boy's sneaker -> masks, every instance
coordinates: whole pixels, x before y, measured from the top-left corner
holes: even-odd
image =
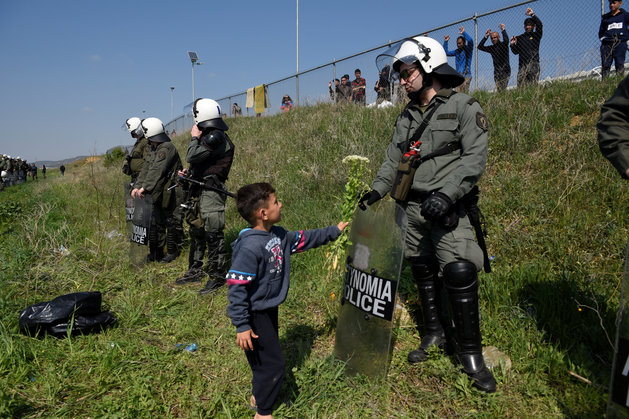
[[[206,283],[205,287],[200,290],[199,293],[200,296],[211,294],[215,292],[226,283],[225,279],[220,280],[213,280],[211,279]]]
[[[194,282],[199,282],[207,275],[204,271],[198,268],[192,268],[185,272],[183,276],[176,279],[174,284],[184,284]]]

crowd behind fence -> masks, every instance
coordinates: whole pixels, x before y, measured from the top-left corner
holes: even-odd
[[[495,90],[492,55],[477,49],[487,29],[501,33],[499,24],[504,24],[509,38],[524,33],[525,10],[530,7],[543,23],[543,34],[540,46],[540,82],[561,78],[580,80],[587,77],[600,77],[600,42],[598,32],[604,3],[590,0],[577,0],[567,3],[544,0],[529,0],[486,13],[478,13],[442,26],[421,30],[409,36],[427,35],[442,43],[447,34],[450,38],[448,45],[450,50],[455,49],[460,26],[473,38],[472,75],[471,90]],[[376,102],[375,84],[379,77],[375,63],[376,57],[392,45],[396,40],[298,73],[266,84],[271,104],[264,114],[274,114],[280,111],[282,97],[287,94],[300,106],[304,106],[333,101],[328,92],[328,82],[347,74],[354,80],[354,69],[360,69],[366,81],[366,103],[371,104]],[[242,110],[242,116],[255,116],[254,109],[245,107],[247,93],[245,89],[241,92],[217,99],[226,115],[232,116],[232,106],[235,102]],[[167,132],[184,133],[194,125],[189,107],[182,114],[166,125]],[[518,57],[509,51],[511,71],[508,87],[513,87],[517,85]],[[449,57],[449,65],[455,66],[454,57]],[[394,102],[396,88],[392,88]],[[486,45],[491,45],[491,39],[487,39]]]

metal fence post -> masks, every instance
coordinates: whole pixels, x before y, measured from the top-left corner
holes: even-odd
[[[474,90],[478,90],[478,52],[477,48],[478,42],[478,16],[476,12],[473,17],[474,23],[474,43],[473,47],[474,55],[474,65],[475,69],[474,74]]]
[[[333,61],[333,78],[332,82],[334,86],[333,91],[333,99],[335,104],[337,99],[336,94],[337,96],[336,90],[336,86],[335,81],[337,77],[336,76],[336,63],[337,62]]]

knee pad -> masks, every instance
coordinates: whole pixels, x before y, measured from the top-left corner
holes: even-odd
[[[457,289],[466,288],[474,284],[477,280],[477,273],[475,265],[471,262],[466,260],[459,260],[459,261],[448,263],[443,270],[443,276],[445,284],[449,288],[455,288]]]

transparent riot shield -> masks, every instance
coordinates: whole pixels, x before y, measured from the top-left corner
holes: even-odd
[[[380,201],[364,211],[357,208],[350,233],[350,245],[347,250],[346,271],[337,325],[335,347],[335,356],[339,359],[347,362],[346,371],[351,375],[359,373],[376,378],[386,377],[390,356],[391,338],[398,282],[402,266],[404,242],[407,222],[404,210],[392,201]]]
[[[145,198],[137,198],[133,199],[134,211],[133,211],[131,231],[129,236],[130,240],[130,263],[137,268],[143,267],[146,263],[146,257],[148,253],[149,235],[152,212],[152,200],[150,195],[145,195]]]
[[[124,186],[125,215],[126,225],[127,237],[130,237],[133,230],[132,223],[133,219],[133,215],[135,207],[134,200],[131,196],[131,192],[132,188],[131,184],[125,181]]]
[[[629,243],[628,241],[625,254],[625,266],[621,288],[621,294],[619,307],[616,322],[617,330],[611,380],[607,410],[607,418],[629,418],[629,309]]]

